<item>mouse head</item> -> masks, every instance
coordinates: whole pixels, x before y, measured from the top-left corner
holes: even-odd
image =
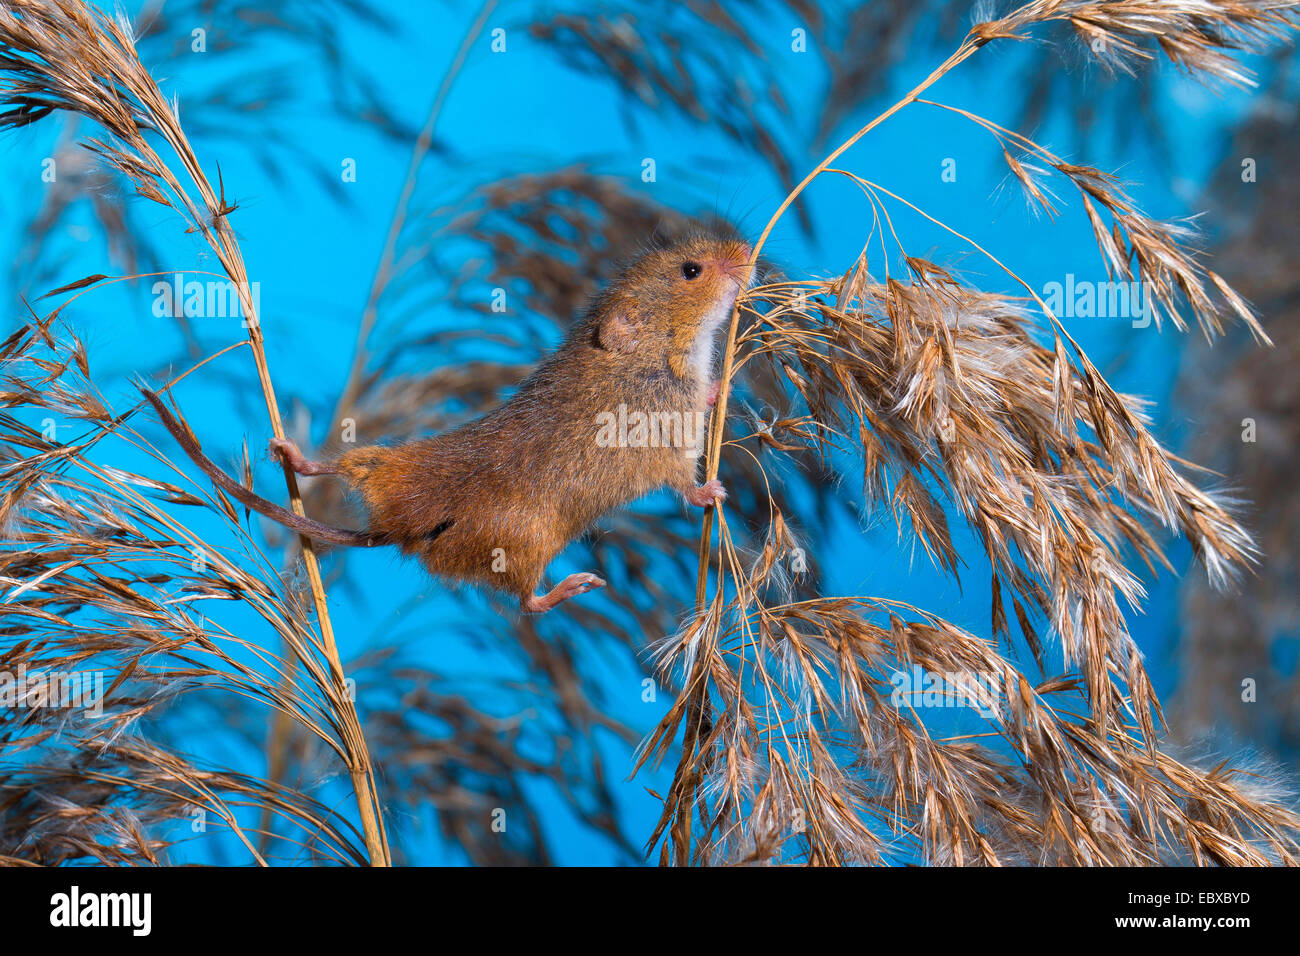
[[[645,352],[652,356],[665,353],[674,372],[682,377],[708,378],[715,334],[728,320],[738,294],[750,284],[751,272],[748,263],[752,248],[745,241],[718,233],[699,232],[645,252],[631,263],[603,297],[598,335],[600,346],[620,353]]]

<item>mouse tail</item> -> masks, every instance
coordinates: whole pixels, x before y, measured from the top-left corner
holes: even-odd
[[[389,543],[385,535],[339,528],[307,518],[257,495],[223,471],[204,455],[193,435],[177,420],[153,391],[141,386],[141,391],[156,411],[162,423],[180,445],[187,455],[212,481],[215,485],[247,507],[297,533],[317,541],[346,546],[367,547]]]

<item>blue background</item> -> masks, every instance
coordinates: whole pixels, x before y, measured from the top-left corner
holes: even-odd
[[[359,318],[409,161],[409,149],[365,127],[333,117],[323,103],[325,72],[293,46],[262,40],[222,61],[221,71],[272,61],[290,65],[307,105],[276,121],[304,154],[336,178],[344,158],[356,159],[357,177],[336,201],[312,172],[289,165],[282,181],[271,180],[239,136],[194,133],[194,143],[212,178],[219,160],[250,276],[261,283],[262,322],[272,374],[287,418],[295,395],[327,409],[345,382]],[[785,194],[766,164],[717,132],[642,110],[635,126],[626,122],[626,102],[609,84],[570,69],[515,25],[527,20],[527,5],[505,4],[487,24],[507,27],[507,53],[493,54],[486,34],[476,42],[438,123],[438,149],[422,169],[420,204],[455,199],[490,174],[546,171],[581,160],[678,210],[731,214],[754,236]],[[1103,280],[1103,265],[1078,203],[1065,193],[1060,224],[1033,218],[1011,182],[993,138],[958,117],[915,105],[883,124],[838,163],[879,182],[985,245],[1038,289],[1067,275]],[[1100,131],[1066,157],[1120,172],[1147,211],[1164,219],[1194,214],[1250,98],[1242,92],[1210,90],[1163,67],[1158,112],[1172,147],[1163,159],[1144,140],[1119,141]],[[443,587],[391,552],[354,555],[348,570],[365,588],[334,588],[329,603],[345,660],[400,633],[407,655],[445,673],[496,673],[510,664],[472,639],[473,616],[456,626]],[[988,597],[983,585],[965,588],[935,572],[883,515],[863,515],[862,528],[846,523],[820,549],[829,593],[866,593],[911,601],[979,634],[987,631]],[[457,4],[396,4],[388,11],[402,25],[394,36],[358,23],[343,32],[345,54],[368,65],[390,109],[417,129],[475,11]],[[84,296],[63,314],[87,341],[97,380],[118,407],[135,403],[132,376],[175,360],[184,346],[173,322],[153,316],[147,286],[118,284]],[[1174,330],[1133,329],[1123,320],[1074,320],[1066,325],[1118,388],[1153,399],[1157,435],[1175,444],[1197,422],[1172,409],[1171,392],[1188,339]],[[767,252],[792,273],[834,274],[851,263],[871,226],[870,209],[851,183],[827,177],[807,193],[818,240],[812,242],[789,216],[777,230]],[[208,447],[236,451],[232,435],[244,434],[256,453],[268,432],[250,359],[242,350],[220,360],[221,371],[243,383],[233,406],[228,382],[191,377],[177,396]],[[789,51],[789,23],[751,23],[755,38],[779,69],[794,111],[780,131],[800,177],[825,152],[812,147],[811,110],[800,116],[799,101],[819,102],[826,76],[817,58]],[[5,134],[0,147],[0,239],[12,260],[26,244],[16,225],[29,217],[41,199],[40,161],[53,149],[53,125]],[[1022,50],[996,44],[940,83],[929,95],[1014,127]],[[1177,578],[1146,579],[1151,600],[1128,621],[1163,699],[1176,685]],[[613,739],[601,739],[625,829],[638,838],[651,832],[661,806],[645,789],[663,790],[668,774],[645,772],[628,782],[629,750]],[[627,863],[631,859],[573,819],[546,784],[537,785],[543,824],[561,863]],[[894,221],[909,250],[959,267],[982,288],[1015,293],[1014,284],[974,254],[959,257],[957,242],[902,208]],[[599,661],[612,715],[643,731],[652,727],[670,702],[641,703],[641,672],[633,660]],[[132,205],[172,269],[214,268],[208,250],[159,207],[138,200]],[[50,239],[68,254],[53,285],[109,269],[105,251],[83,213]],[[921,48],[891,74],[891,86],[835,130],[830,147],[929,72],[942,56]],[[412,863],[463,863],[424,821],[402,819],[391,825],[419,828]],[[159,75],[164,90],[180,96],[183,122],[188,88],[214,80],[200,53],[173,75]],[[242,339],[239,324],[211,318],[195,324],[204,353]],[[258,765],[259,753],[232,753],[195,726],[191,746],[203,758]],[[1034,136],[1049,146],[1071,141],[1069,109],[1056,106]],[[178,862],[220,860],[219,840],[195,838],[172,851]],[[1178,573],[1201,573],[1180,541],[1169,550]],[[1084,90],[1099,84],[1096,68],[1080,64],[1069,75]],[[418,321],[482,322],[483,315],[440,315],[435,304]],[[277,487],[264,454],[257,465],[260,488]],[[641,183],[641,160],[655,157],[659,181]],[[11,304],[26,289],[11,275],[3,299]],[[942,163],[956,160],[956,182],[941,181]]]

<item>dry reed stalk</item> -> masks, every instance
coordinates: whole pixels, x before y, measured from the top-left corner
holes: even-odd
[[[432,147],[434,130],[446,99],[469,54],[471,48],[496,6],[496,0],[486,0],[468,30],[435,95],[425,122],[414,144],[405,180],[396,204],[359,324],[354,354],[349,373],[330,420],[337,423],[350,416],[360,390],[368,356],[367,344],[376,321],[381,295],[393,276],[396,249],[416,186],[419,172]],[[278,714],[273,721],[267,747],[270,766],[270,779],[279,780],[286,764],[286,753],[292,726],[285,714]]]
[[[635,253],[647,234],[688,228],[687,218],[628,190],[618,176],[597,176],[581,166],[496,180],[441,205],[429,200],[402,239],[373,338],[384,343],[365,370],[354,409],[358,441],[401,441],[441,432],[486,411],[501,400],[584,305],[593,282],[613,279],[618,262]],[[461,614],[475,618],[474,641],[485,641],[536,676],[539,701],[555,696],[556,737],[569,749],[597,728],[612,730],[622,741],[636,742],[631,729],[610,721],[601,704],[608,689],[590,677],[589,664],[613,652],[642,653],[645,635],[672,630],[690,570],[693,520],[671,508],[612,514],[604,523],[609,533],[574,543],[567,558],[619,582],[599,602],[572,607],[563,618],[521,620],[482,614],[471,594],[450,592]],[[309,491],[309,513],[345,523],[355,521],[336,483],[316,483]],[[517,320],[472,322],[465,319],[486,310],[480,291],[486,286],[507,288]],[[605,770],[594,756],[565,782],[565,793],[594,787],[603,802]],[[742,499],[766,499],[762,472],[741,466],[729,476],[733,492]],[[429,742],[409,738],[406,748],[386,748],[386,778],[408,764],[405,753],[428,753]],[[406,309],[422,309],[430,298],[449,304],[447,324],[408,321]],[[461,804],[431,789],[432,770],[413,780],[413,788],[450,812]],[[450,825],[454,839],[476,832],[472,821]],[[596,816],[592,823],[612,836],[613,817]],[[474,846],[470,857],[493,863],[490,848]],[[477,759],[503,760],[500,748],[492,746]],[[833,495],[830,483],[811,479],[809,486]],[[391,738],[371,735],[372,747],[387,746]],[[338,448],[332,441],[317,453],[325,458]],[[473,242],[477,251],[462,259],[464,244]],[[384,718],[384,728],[399,721],[397,712]],[[407,306],[415,282],[420,300]],[[772,489],[785,506],[785,489]],[[442,708],[461,707],[456,701],[442,701]],[[574,812],[590,813],[575,801]]]
[[[1219,503],[1191,485],[1146,429],[1138,402],[1113,392],[1049,313],[1056,348],[1038,346],[1023,302],[976,292],[931,262],[907,257],[909,277],[871,281],[864,256],[840,279],[791,282],[770,276],[744,307],[748,328],[734,323],[728,337],[727,379],[738,377],[776,413],[725,445],[747,453],[727,476],[736,501],[770,505],[770,522],[751,554],[720,515],[719,584],[709,609],[659,649],[663,667],[682,671],[688,688],[643,754],[661,758],[685,721],[689,740],[653,843],[670,826],[677,861],[780,859],[797,808],[809,862],[879,861],[890,853],[889,831],[934,862],[1266,862],[1295,860],[1295,821],[1269,789],[1238,769],[1196,770],[1153,749],[1155,703],[1111,592],[1141,598],[1115,550],[1125,544],[1153,562],[1161,559],[1150,533],[1131,509],[1184,528],[1219,578],[1249,558],[1251,543]],[[1030,683],[990,642],[901,603],[861,597],[796,599],[787,566],[800,541],[758,455],[768,450],[804,465],[846,450],[860,453],[870,499],[890,504],[944,569],[955,573],[956,555],[943,505],[955,506],[980,533],[992,563],[993,636],[1010,640],[1008,600],[1029,650],[1043,660],[1034,618],[1047,613],[1082,671]],[[1101,223],[1093,203],[1114,220],[1101,248],[1121,273],[1130,247],[1139,272],[1170,300],[1184,295],[1206,332],[1220,328],[1214,292],[1235,310],[1234,298],[1194,258],[1176,257],[1177,232],[1147,221],[1104,173],[1067,164],[989,122],[969,116],[1010,148],[1046,162],[1079,189],[1095,228]],[[881,690],[891,669],[911,664],[995,678],[970,690],[1007,746],[999,755],[975,733],[938,738]],[[473,383],[478,367],[390,382],[368,411],[405,429],[427,421],[430,397],[462,393],[481,404],[518,376],[504,363],[489,363],[487,385]],[[1034,22],[1067,17],[1133,42],[1151,31],[1150,4],[1039,4],[973,30],[981,43]],[[1179,21],[1175,60],[1194,63],[1225,34],[1212,18]],[[884,242],[889,200],[909,205],[877,183],[830,168],[850,177],[870,203]],[[56,552],[47,566],[25,555],[15,580],[60,581],[65,557]],[[1033,199],[1046,207],[1052,192],[1039,187],[1034,169],[1006,152],[1008,166]],[[553,668],[555,657],[530,623],[515,637],[531,658]],[[592,607],[573,610],[579,628],[619,627]],[[553,681],[567,708],[583,694],[569,670]],[[538,193],[536,183],[509,183],[497,208]],[[469,757],[510,765],[505,751],[492,751],[495,729]],[[406,752],[410,739],[396,710],[380,722]],[[455,780],[433,773],[416,786],[445,797]],[[623,608],[650,632],[655,615],[626,602]],[[557,274],[539,253],[525,263],[550,281]],[[433,693],[419,707],[445,715],[446,697]],[[573,292],[561,283],[541,293],[561,304]],[[623,521],[615,536],[633,541],[645,530]],[[123,847],[141,843],[139,826],[123,826]],[[600,195],[592,181],[574,176],[580,195]],[[715,474],[724,439],[718,430],[709,465]],[[692,846],[691,815],[699,809],[701,829]],[[333,689],[329,672],[319,672],[327,699]],[[456,718],[492,722],[458,709]]]
[[[113,21],[85,4],[71,0],[13,0],[0,13],[0,73],[6,82],[5,99],[11,108],[0,116],[4,126],[24,126],[58,109],[80,114],[104,129],[110,138],[86,143],[133,182],[139,194],[179,213],[209,244],[240,297],[261,388],[274,435],[285,436],[242,254],[226,219],[235,208],[225,200],[224,184],[214,191],[181,126],[175,105],[167,101],[135,52],[133,32],[125,17]],[[347,761],[372,865],[387,865],[389,856],[368,753],[353,703],[342,693]],[[300,542],[331,674],[341,693],[345,680],[334,637],[318,562],[310,540]],[[166,141],[198,195],[196,201],[146,140],[144,132],[151,131]],[[286,465],[284,474],[292,509],[304,513],[295,475]]]
[[[738,553],[721,509],[716,591],[706,602],[713,515],[706,516],[700,535],[696,616],[661,649],[660,663],[685,675],[685,691],[640,758],[661,758],[684,723],[682,754],[651,848],[667,833],[660,861],[716,858],[761,859],[782,852],[792,811],[817,826],[803,835],[810,863],[881,859],[882,838],[860,818],[874,812],[871,785],[893,795],[896,804],[878,823],[891,830],[914,820],[922,853],[931,861],[999,863],[1033,845],[1041,862],[1161,862],[1185,853],[1192,862],[1262,863],[1300,860],[1296,817],[1275,802],[1277,793],[1225,787],[1224,763],[1207,773],[1183,766],[1156,750],[1157,702],[1116,600],[1137,604],[1143,589],[1118,556],[1124,544],[1149,563],[1165,560],[1132,508],[1188,536],[1216,585],[1255,559],[1254,543],[1220,501],[1193,486],[1147,429],[1140,402],[1114,393],[1043,301],[998,259],[987,257],[1025,287],[1054,332],[1055,348],[1038,346],[1021,303],[973,291],[938,265],[902,253],[908,275],[878,283],[866,274],[871,237],[842,279],[768,283],[738,303],[729,326],[705,477],[718,475],[730,382],[741,363],[767,362],[792,385],[809,412],[783,421],[787,444],[857,452],[869,500],[890,501],[940,566],[956,574],[956,556],[934,483],[977,531],[993,568],[993,635],[1008,633],[1001,582],[1011,584],[1016,619],[1040,666],[1044,661],[1032,614],[1047,613],[1082,681],[1064,674],[1033,687],[987,644],[915,608],[863,598],[766,603],[766,593],[789,594],[778,572],[796,546],[775,509],[769,541],[752,560]],[[972,29],[954,53],[909,93],[835,149],[783,201],[754,244],[754,267],[775,225],[806,187],[827,171],[850,177],[869,201],[882,248],[893,231],[886,200],[906,205],[985,256],[984,248],[876,183],[831,167],[840,155],[990,41],[1025,38],[1025,28],[1051,20],[1069,22],[1089,47],[1123,70],[1150,56],[1149,43],[1191,74],[1239,85],[1250,82],[1231,57],[1294,26],[1294,3],[1038,0]],[[1034,203],[1052,212],[1049,193],[1007,146],[1046,162],[1077,188],[1111,276],[1142,280],[1161,313],[1182,330],[1185,305],[1209,337],[1235,316],[1261,341],[1268,341],[1246,302],[1183,246],[1187,230],[1144,217],[1112,176],[1063,160],[1024,137],[965,111],[957,111],[1000,138],[1009,167]],[[995,675],[991,687],[971,690],[1024,769],[999,762],[973,743],[943,744],[885,704],[876,688],[892,659],[901,668],[919,662],[930,672]],[[849,719],[849,748],[870,785],[847,774],[826,739],[839,719]],[[1079,692],[1084,714],[1062,721],[1048,696]],[[889,616],[888,628],[868,623],[872,612]],[[692,838],[692,817],[698,810],[704,835]]]
[[[309,107],[303,64],[320,64],[324,88],[334,115],[381,129],[390,139],[400,140],[405,134],[382,100],[367,94],[366,65],[353,60],[341,44],[346,31],[357,19],[391,36],[394,25],[366,0],[324,0],[310,5],[284,0],[145,0],[136,6],[134,43],[141,59],[157,75],[165,75],[186,89],[186,124],[191,138],[222,142],[222,150],[237,151],[255,161],[268,178],[281,181],[288,170],[312,176],[337,202],[345,199],[344,190],[309,147],[292,134],[289,119]],[[159,253],[131,205],[121,201],[124,179],[95,161],[80,145],[82,120],[73,114],[60,115],[58,141],[50,155],[59,177],[44,185],[39,206],[27,225],[28,242],[11,267],[15,286],[31,297],[58,283],[65,256],[59,256],[63,230],[84,211],[86,226],[99,232],[117,271],[133,274],[161,269]],[[185,315],[174,315],[190,358],[200,357],[200,345]],[[251,65],[241,57],[248,49],[259,50]],[[365,116],[358,116],[357,99],[363,100]],[[233,78],[226,64],[238,70]]]
[[[376,320],[381,296],[394,275],[394,264],[398,243],[416,187],[419,171],[433,144],[433,134],[444,103],[469,54],[470,50],[496,6],[496,0],[485,0],[467,32],[447,72],[441,82],[412,152],[406,177],[391,218],[383,249],[375,271],[359,325],[353,360],[345,388],[338,401],[331,420],[336,422],[345,417],[355,401],[368,356],[367,345]]]
[[[365,863],[362,836],[298,785],[197,766],[166,741],[170,721],[187,716],[208,735],[241,712],[240,703],[262,704],[304,730],[295,741],[295,770],[310,780],[330,776],[344,755],[340,701],[306,608],[244,528],[242,511],[199,481],[191,490],[185,472],[128,427],[137,408],[115,414],[95,389],[83,345],[47,317],[34,320],[0,345],[0,522],[6,547],[0,550],[4,646],[0,650],[0,672],[103,671],[106,692],[102,717],[83,719],[75,708],[0,708],[0,854],[17,861],[150,864],[167,862],[161,830],[202,810],[229,830],[252,860],[271,863],[286,848],[300,848],[320,863]],[[538,813],[523,794],[531,777],[545,779],[572,796],[574,817],[632,853],[614,820],[612,798],[600,788],[601,761],[579,775],[565,734],[605,728],[630,744],[635,736],[597,711],[574,681],[542,679],[563,658],[526,629],[512,642],[535,658],[534,681],[496,686],[492,697],[510,699],[517,717],[495,717],[475,707],[453,681],[398,661],[395,652],[370,655],[348,667],[368,708],[367,738],[385,756],[384,803],[414,816],[420,806],[437,806],[439,826],[475,863],[501,865],[550,860]],[[232,628],[207,617],[211,601],[237,602],[282,639],[286,652],[276,655],[248,638],[249,622]],[[146,475],[107,465],[122,442],[149,452],[159,467]],[[79,438],[61,444],[23,423],[52,415],[85,427]],[[492,810],[510,807],[512,840],[491,831]],[[547,715],[577,705],[587,717],[557,728]],[[276,828],[241,821],[245,807],[271,812]],[[226,549],[199,522],[215,518],[236,544]],[[240,740],[255,748],[263,723],[240,724]],[[428,733],[430,723],[455,728],[446,738]]]
[[[493,864],[538,862],[550,859],[525,782],[532,775],[552,780],[575,817],[631,854],[635,852],[619,828],[600,752],[582,745],[598,727],[631,745],[636,736],[597,707],[599,689],[582,663],[609,645],[638,649],[640,632],[661,633],[669,624],[669,595],[660,590],[651,604],[636,600],[636,588],[619,597],[619,618],[595,609],[576,609],[570,627],[541,629],[492,616],[477,626],[472,640],[488,639],[534,677],[526,689],[507,684],[494,693],[524,696],[519,708],[539,712],[521,729],[471,707],[449,682],[412,667],[398,668],[395,656],[348,666],[367,702],[367,739],[384,757],[383,803],[399,814],[431,803],[439,808],[439,826],[474,862]],[[500,253],[494,261],[513,281],[539,273],[550,280],[534,287],[548,297],[532,296],[534,309],[558,322],[568,320],[576,309],[573,297],[585,295],[589,276],[632,249],[610,248],[610,241],[646,234],[669,214],[625,195],[616,185],[576,170],[500,183],[447,210],[450,229],[494,243],[501,222],[538,229],[538,254],[516,262]],[[447,415],[429,412],[429,404],[450,393],[479,408],[521,377],[525,366],[455,360],[470,337],[463,332],[449,337],[425,336],[388,345],[363,378],[358,423],[366,432],[397,436],[447,428]],[[675,555],[689,547],[689,526],[676,515],[652,527],[636,516],[619,516],[616,534],[592,554],[591,566],[613,565],[649,579],[665,576],[650,563],[665,546]],[[565,258],[544,259],[545,229],[558,195],[567,198],[559,213],[595,241],[583,244],[587,258],[577,265]],[[308,778],[332,773],[321,735],[309,728],[289,741],[294,772]],[[397,280],[417,257],[428,255],[422,216],[411,216],[413,226],[392,266]],[[429,367],[449,363],[428,376],[397,375],[390,365],[395,352],[430,355]],[[530,822],[507,838],[483,830],[482,822],[496,806]],[[278,678],[282,688],[315,682],[314,672],[296,670],[298,655],[290,652]],[[264,818],[259,832],[246,827],[254,849],[270,860],[271,841],[284,839]],[[328,486],[312,487],[312,514],[337,506]],[[452,267],[446,274],[459,277],[449,298],[473,310],[463,288],[470,276]],[[76,797],[75,776],[46,776],[51,789],[65,787]],[[457,730],[446,740],[429,733],[430,723],[448,722]],[[277,725],[301,725],[299,716],[277,708],[272,716]],[[124,784],[115,794],[96,794],[104,804],[132,799]],[[600,636],[607,646],[576,646],[585,631]],[[394,293],[384,302],[384,316],[397,313],[401,303]],[[161,827],[168,816],[160,810],[143,818]],[[24,803],[14,808],[15,822],[33,809]],[[581,212],[569,203],[573,196],[587,197]],[[279,786],[273,763],[267,788]],[[390,706],[376,705],[402,689]],[[268,794],[264,811],[276,806]],[[517,255],[519,246],[501,246]],[[241,712],[229,707],[221,717]],[[522,349],[536,346],[523,338]]]
[[[156,826],[200,812],[215,814],[259,864],[268,862],[235,816],[241,806],[269,807],[312,853],[337,862],[364,863],[358,832],[317,801],[271,782],[225,771],[201,770],[175,751],[130,732],[180,697],[211,690],[242,697],[290,714],[342,761],[347,759],[344,707],[307,613],[243,530],[239,512],[221,495],[198,497],[172,482],[93,462],[87,452],[109,439],[135,445],[182,478],[184,474],[127,426],[136,410],[115,415],[91,382],[87,352],[74,335],[55,335],[55,313],[21,327],[0,346],[0,439],[5,450],[0,469],[0,523],[8,546],[0,554],[0,578],[7,587],[3,633],[14,639],[0,654],[0,671],[38,675],[31,701],[0,711],[0,733],[8,754],[40,747],[40,757],[0,772],[3,846],[31,860],[51,864],[87,858],[104,863],[161,862],[162,840],[145,835]],[[236,601],[284,639],[288,659],[272,655],[197,611],[207,601]],[[205,510],[234,534],[243,555],[225,553],[153,501]],[[101,674],[97,715],[58,697],[58,674]],[[65,417],[86,426],[79,440],[63,444],[23,423],[34,412]],[[298,662],[306,681],[283,681],[291,660]],[[175,383],[241,343],[201,363],[169,383]]]

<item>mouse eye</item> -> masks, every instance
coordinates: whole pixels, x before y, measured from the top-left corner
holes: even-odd
[[[702,268],[700,264],[692,261],[683,262],[681,269],[683,277],[688,280],[692,280],[696,278],[701,274]]]

